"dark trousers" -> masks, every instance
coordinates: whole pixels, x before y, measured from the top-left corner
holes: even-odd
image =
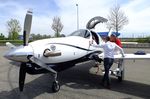
[[[102,81],[103,85],[106,81],[107,86],[111,85],[110,84],[109,71],[109,70],[111,67],[113,63],[114,59],[112,58],[104,58],[104,65],[105,73],[103,78]]]

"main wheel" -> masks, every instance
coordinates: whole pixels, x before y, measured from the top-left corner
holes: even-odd
[[[54,92],[58,92],[60,90],[60,86],[58,82],[59,81],[54,81],[52,84],[52,91]]]
[[[122,82],[123,78],[124,78],[123,71],[121,71],[121,76],[118,76],[118,81],[121,82]]]

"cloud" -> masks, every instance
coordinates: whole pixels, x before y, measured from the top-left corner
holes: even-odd
[[[69,0],[55,0],[60,3],[57,5],[60,7],[61,11],[62,20],[64,24],[65,28],[64,26],[63,32],[67,34],[77,29],[77,8],[76,4],[78,4],[79,21],[79,28],[86,28],[86,25],[87,23],[92,17],[99,16],[107,17],[107,13],[109,13],[105,11],[109,11],[109,7],[111,6],[112,2],[112,0],[107,1],[99,0],[95,0],[89,1],[85,0],[79,1],[71,0],[67,1]]]
[[[50,34],[53,35],[54,33],[52,29],[51,28],[52,20],[54,16],[60,16],[62,22],[64,26],[62,33],[66,35],[70,34],[72,32],[77,29],[77,8],[76,4],[78,4],[79,20],[79,28],[85,28],[86,25],[89,20],[93,17],[97,16],[101,16],[107,18],[108,15],[111,7],[117,3],[117,0],[106,0],[88,0],[90,1],[84,0],[48,0],[40,1],[40,2],[36,0],[29,1],[29,0],[7,0],[4,2],[0,1],[0,17],[2,20],[0,23],[0,28],[1,26],[0,32],[7,34],[7,30],[5,26],[7,20],[11,18],[15,18],[19,20],[23,28],[23,26],[24,18],[27,10],[30,8],[33,9],[33,17],[32,28],[31,32],[34,33]],[[149,25],[150,27],[150,18],[149,20],[150,14],[150,2],[147,0],[128,0],[123,2],[118,0],[118,3],[121,3],[121,8],[129,18],[129,23],[128,25],[124,27],[122,31],[123,35],[129,35],[133,33],[141,33],[147,32],[147,36],[150,30]],[[102,30],[104,26],[100,25],[98,25],[96,31],[105,31],[106,29]]]
[[[7,3],[6,1],[2,3],[1,4],[2,0],[0,3],[0,12],[1,12],[0,16],[1,20],[0,24],[1,30],[0,32],[5,33],[3,34],[8,35],[7,26],[6,28],[7,20],[8,22],[11,18],[19,20],[19,21],[21,24],[22,27],[23,25],[25,14],[27,10],[26,7],[28,6],[22,6],[17,2],[13,2],[16,0],[12,1],[7,0]]]
[[[144,32],[145,34],[146,35],[150,35],[150,31],[149,33],[150,29],[149,30],[150,23],[150,18],[149,20],[150,14],[150,5],[149,7],[150,3],[147,1],[149,0],[145,1],[147,0],[131,0],[128,4],[124,5],[123,9],[128,17],[129,19],[129,24],[126,26],[125,27],[122,31],[125,33],[128,33],[133,35],[134,34],[140,36],[140,32],[142,36],[143,34]]]
[[[21,22],[21,26],[23,29],[25,15],[28,9],[33,9],[33,19],[31,33],[41,33],[45,34],[50,33],[50,24],[51,20],[53,15],[54,17],[54,12],[56,12],[55,10],[52,14],[51,12],[53,11],[47,9],[47,10],[45,9],[49,7],[47,6],[49,5],[41,7],[41,8],[40,10],[40,5],[35,5],[31,3],[25,3],[21,2],[21,3],[16,0],[13,1],[9,0],[6,2],[1,3],[1,0],[0,3],[0,17],[2,20],[0,23],[0,28],[1,26],[0,32],[5,34],[7,37],[8,33],[6,25],[6,22],[12,18],[15,19],[19,20],[20,24]],[[23,32],[19,33],[22,34],[22,33]]]

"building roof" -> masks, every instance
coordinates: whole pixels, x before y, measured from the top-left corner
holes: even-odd
[[[96,32],[102,37],[107,37],[109,32]],[[121,33],[115,32],[110,33],[113,34],[114,34],[118,37]]]

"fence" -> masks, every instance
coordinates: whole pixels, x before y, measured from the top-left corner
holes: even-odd
[[[150,43],[139,43],[137,44],[123,44],[123,48],[150,48]]]

